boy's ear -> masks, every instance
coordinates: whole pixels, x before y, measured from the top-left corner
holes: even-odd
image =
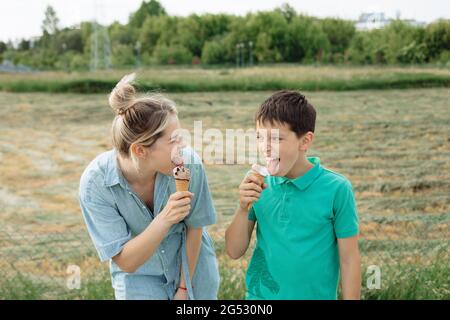
[[[309,130],[301,139],[300,150],[304,152],[305,152],[312,147],[313,142],[314,138],[314,133],[310,131]]]

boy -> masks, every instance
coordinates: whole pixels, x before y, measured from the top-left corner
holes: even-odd
[[[340,269],[343,299],[360,299],[360,261],[357,238],[358,234],[358,221],[354,197],[351,184],[345,177],[321,166],[319,157],[306,157],[306,152],[313,144],[316,115],[314,107],[299,92],[283,90],[275,93],[262,104],[255,116],[259,151],[266,157],[267,166],[269,173],[261,186],[257,178],[251,175],[246,176],[239,187],[240,199],[233,221],[226,231],[226,251],[233,260],[242,257],[248,248],[254,227],[257,221],[257,242],[246,275],[246,299],[336,299],[339,274]]]

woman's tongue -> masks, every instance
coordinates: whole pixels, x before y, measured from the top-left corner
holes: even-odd
[[[270,158],[266,158],[267,169],[271,175],[275,175],[277,174],[279,170],[280,160],[279,158],[275,159]]]

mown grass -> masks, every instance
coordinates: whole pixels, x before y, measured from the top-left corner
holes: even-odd
[[[376,89],[380,90],[387,89],[450,87],[450,70],[434,68],[410,68],[388,67],[384,68],[362,67],[320,67],[288,65],[266,66],[241,69],[161,68],[139,70],[139,86],[141,90],[148,91],[190,92],[239,91],[258,91],[288,89],[293,89],[311,91],[342,91]],[[83,93],[106,93],[110,91],[124,74],[133,70],[116,70],[91,73],[87,72],[64,73],[52,72],[13,75],[7,74],[0,75],[0,90],[12,92]]]
[[[361,250],[363,269],[363,299],[449,299],[450,185],[450,137],[448,103],[450,96],[449,89],[436,89],[336,92],[305,92],[318,111],[315,145],[310,154],[320,156],[323,165],[347,176],[354,186],[361,225]],[[109,131],[113,115],[107,104],[107,95],[51,94],[34,93],[24,94],[0,93],[0,207],[0,299],[113,299],[107,264],[100,264],[87,235],[77,200],[78,183],[81,172],[96,155],[110,148]],[[222,280],[219,297],[223,299],[241,299],[245,289],[244,278],[251,250],[240,260],[231,260],[224,251],[224,233],[236,206],[237,188],[249,165],[229,165],[205,164],[219,222],[209,229],[215,244]],[[183,127],[192,130],[194,121],[202,119],[203,129],[252,128],[254,110],[271,92],[169,93],[176,102]],[[65,290],[66,267],[70,264],[80,265],[82,272],[82,290]],[[381,268],[381,288],[368,291],[366,269],[371,264]]]
[[[47,299],[70,300],[74,299],[81,300],[110,300],[114,299],[114,294],[111,285],[111,281],[109,277],[105,277],[98,279],[89,279],[85,282],[82,283],[79,289],[69,289],[62,284],[58,286],[54,283],[44,282],[39,280],[35,280],[18,273],[18,274],[1,282],[0,291],[0,299],[5,300],[38,300]]]
[[[443,250],[425,264],[409,263],[401,263],[393,262],[389,264],[383,263],[380,269],[381,281],[379,288],[369,288],[371,273],[367,271],[369,266],[366,262],[362,266],[362,299],[369,300],[386,300],[409,299],[413,300],[434,299],[446,300],[450,299],[450,284],[448,280],[450,276],[450,271],[448,267],[450,260],[448,253]],[[60,299],[64,300],[73,299],[106,300],[115,299],[108,271],[104,268],[94,276],[82,278],[80,289],[69,289],[65,286],[64,279],[58,282],[48,281],[18,273],[12,277],[1,280],[0,299],[13,300]],[[224,264],[220,264],[221,284],[218,298],[224,300],[239,300],[245,298],[245,269],[239,264],[234,267]],[[343,298],[339,287],[338,297]],[[222,252],[219,250],[219,258]]]

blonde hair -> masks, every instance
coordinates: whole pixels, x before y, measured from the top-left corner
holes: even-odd
[[[137,97],[136,89],[133,85],[135,78],[135,73],[124,76],[112,91],[109,97],[109,104],[116,114],[112,124],[111,133],[113,146],[120,154],[126,158],[131,158],[137,169],[137,161],[131,149],[132,144],[137,144],[145,147],[149,147],[154,144],[166,128],[168,124],[170,115],[177,115],[177,110],[174,102],[159,94],[146,95],[141,97]]]

